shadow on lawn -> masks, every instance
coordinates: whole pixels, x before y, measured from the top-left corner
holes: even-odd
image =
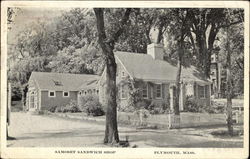
[[[145,144],[151,146],[156,147],[161,147],[178,148],[243,148],[243,141],[234,141],[236,142],[228,141],[204,141],[206,142],[201,142],[185,144],[175,145],[168,145],[157,143],[147,143]]]
[[[90,130],[86,128],[82,129],[77,129],[69,131],[59,132],[60,131],[52,132],[48,132],[30,133],[26,133],[25,136],[21,137],[17,137],[16,140],[20,140],[37,139],[54,138],[59,138],[72,137],[89,137],[96,136],[94,137],[103,136],[103,131],[91,130]]]

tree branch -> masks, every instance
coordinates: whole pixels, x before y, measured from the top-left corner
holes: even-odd
[[[98,35],[99,39],[98,37],[98,41],[100,44],[102,48],[105,45],[104,42],[106,38],[106,36],[104,22],[103,9],[101,8],[94,8],[94,11],[96,16],[97,22],[96,20],[97,25]]]
[[[131,8],[127,8],[123,17],[121,21],[120,27],[118,29],[111,37],[111,39],[107,42],[109,43],[113,46],[115,42],[116,41],[117,41],[119,37],[123,32],[125,27],[124,26],[126,25],[129,18],[130,12],[131,12]]]
[[[218,26],[217,29],[228,27],[233,26],[231,25],[235,25],[243,22],[240,20],[238,21],[236,21],[229,24],[226,24]]]

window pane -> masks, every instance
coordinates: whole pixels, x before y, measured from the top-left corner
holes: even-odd
[[[143,98],[147,98],[148,97],[148,93],[147,84],[145,84],[143,85],[142,94]]]
[[[65,97],[69,96],[69,93],[68,92],[64,92],[64,96],[67,96]]]
[[[205,98],[205,86],[198,86],[199,99],[200,98]]]
[[[156,87],[156,97],[159,98],[161,97],[161,84],[157,84]]]
[[[55,96],[55,92],[49,92],[50,97],[51,96]]]
[[[121,98],[127,98],[127,96],[126,87],[125,86],[121,86]]]

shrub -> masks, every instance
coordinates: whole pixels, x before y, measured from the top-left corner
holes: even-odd
[[[64,107],[60,106],[57,106],[55,110],[56,114],[57,113],[63,112]]]
[[[135,109],[144,109],[142,108],[147,109],[148,109],[149,105],[150,107],[151,101],[149,100],[144,99],[140,101],[138,101],[135,105]]]
[[[104,115],[104,112],[100,103],[98,102],[100,101],[95,101],[95,100],[93,101],[89,101],[85,104],[84,108],[85,106],[85,112],[89,115],[96,116],[100,116]]]
[[[147,109],[143,108],[138,110],[137,109],[134,113],[136,114],[134,115],[137,115],[140,121],[139,125],[141,126],[145,126],[146,123],[143,122],[150,116],[150,113]]]
[[[193,97],[187,97],[186,101],[185,102],[185,111],[192,112],[200,112],[200,107],[197,103]]]
[[[88,101],[92,101],[99,102],[99,99],[97,95],[85,95],[87,96],[83,96],[79,98],[79,107],[81,111],[86,112],[86,107],[85,106]]]
[[[67,106],[63,108],[63,112],[65,113],[66,112],[76,113],[77,112],[81,112],[81,111],[78,106],[76,101],[75,100],[71,100],[69,104],[65,105]]]
[[[57,106],[52,106],[47,110],[50,112],[54,113],[56,110]]]
[[[100,116],[105,114],[102,106],[97,95],[85,95],[87,96],[80,97],[80,103],[79,107],[81,111],[85,112],[89,115],[96,116]]]

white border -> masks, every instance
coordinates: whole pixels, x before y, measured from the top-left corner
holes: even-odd
[[[69,98],[70,96],[70,92],[68,91],[63,91],[63,97],[65,98]],[[65,96],[64,93],[68,93],[68,96]]]
[[[249,136],[249,66],[249,2],[245,1],[191,1],[187,2],[183,1],[132,1],[134,2],[125,1],[51,1],[43,2],[39,1],[1,1],[1,53],[2,53],[1,60],[1,132],[1,157],[6,158],[248,158]],[[7,98],[6,92],[7,88],[7,81],[5,77],[7,76],[6,66],[7,56],[6,57],[7,47],[6,43],[7,35],[7,29],[6,22],[3,22],[2,19],[6,19],[7,7],[59,7],[63,8],[70,7],[81,7],[81,6],[86,8],[99,7],[137,7],[160,8],[167,7],[165,8],[183,7],[224,8],[245,8],[245,34],[244,66],[245,67],[244,74],[245,78],[244,83],[244,122],[244,148],[197,148],[193,149],[187,148],[139,148],[135,149],[127,148],[128,149],[120,148],[105,148],[105,150],[112,150],[117,152],[113,155],[105,154],[98,154],[94,155],[88,154],[55,154],[54,151],[59,149],[60,150],[104,150],[104,148],[71,148],[62,148],[58,147],[48,148],[7,148],[5,139],[6,135],[6,112]],[[196,155],[173,155],[169,154],[163,155],[155,155],[154,150],[180,151],[185,150],[190,151],[194,151]]]
[[[56,96],[56,91],[52,90],[49,90],[48,93],[48,97],[51,98],[55,98]],[[49,95],[51,94],[49,93],[54,92],[54,96]]]

